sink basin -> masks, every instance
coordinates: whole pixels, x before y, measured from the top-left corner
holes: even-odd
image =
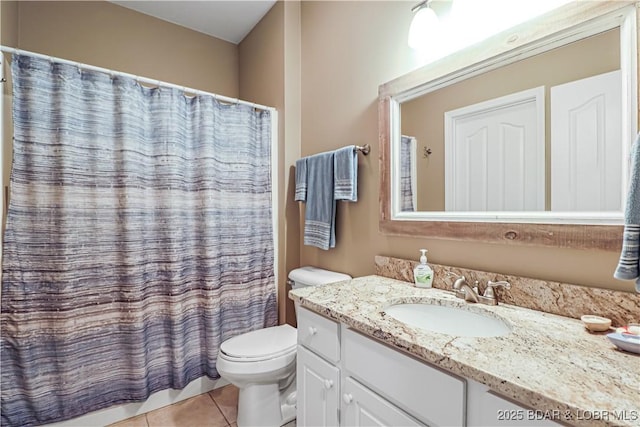
[[[384,310],[387,315],[407,325],[434,332],[457,336],[474,337],[495,337],[509,334],[511,330],[505,322],[497,318],[460,308],[428,304],[406,304],[391,305]]]

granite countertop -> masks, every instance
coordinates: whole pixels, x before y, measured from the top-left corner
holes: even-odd
[[[537,410],[561,414],[560,422],[581,425],[617,425],[640,426],[640,356],[618,350],[606,337],[606,333],[595,334],[587,331],[579,320],[505,304],[491,306],[467,303],[445,290],[417,288],[410,283],[377,276],[368,276],[324,286],[303,288],[290,291],[288,296],[303,307],[345,324],[362,333],[453,373],[480,382],[500,394]],[[502,318],[513,329],[509,335],[497,337],[459,337],[421,330],[407,325],[383,314],[385,307],[402,302],[410,303],[428,302],[433,304],[462,307]]]

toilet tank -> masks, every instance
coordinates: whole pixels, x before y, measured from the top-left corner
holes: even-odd
[[[320,268],[309,266],[304,267],[298,268],[291,271],[288,276],[292,289],[296,289],[307,286],[315,286],[324,285],[344,280],[350,280],[352,277],[346,274],[322,269]]]

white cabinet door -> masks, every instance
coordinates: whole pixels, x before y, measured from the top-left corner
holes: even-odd
[[[539,87],[450,111],[445,113],[445,207],[447,211],[541,211],[545,210],[544,87]]]
[[[551,88],[551,211],[618,211],[622,209],[622,180],[620,171],[623,165],[622,148],[622,96],[621,71],[616,71],[556,86]]]
[[[350,377],[345,379],[342,396],[342,413],[341,426],[348,427],[373,426],[423,426],[420,423],[389,402],[365,387]]]
[[[535,427],[560,427],[563,420],[564,413],[558,410],[552,411],[533,410],[501,397],[493,393],[485,386],[472,380],[468,380],[467,397],[467,427],[514,427],[518,426]]]
[[[337,426],[339,422],[340,374],[337,368],[298,344],[297,351],[297,426]]]

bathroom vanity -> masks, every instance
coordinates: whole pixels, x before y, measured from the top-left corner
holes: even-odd
[[[379,276],[367,276],[322,287],[291,291],[289,296],[298,304],[297,415],[299,425],[351,426],[364,425],[494,426],[588,425],[640,425],[640,359],[635,355],[615,350],[604,335],[590,335],[577,320],[509,305],[481,306],[465,303],[449,292],[437,289],[418,289],[408,283]],[[453,336],[410,326],[387,315],[384,308],[401,303],[413,303],[457,307],[500,319],[512,330],[506,335],[490,337]]]

